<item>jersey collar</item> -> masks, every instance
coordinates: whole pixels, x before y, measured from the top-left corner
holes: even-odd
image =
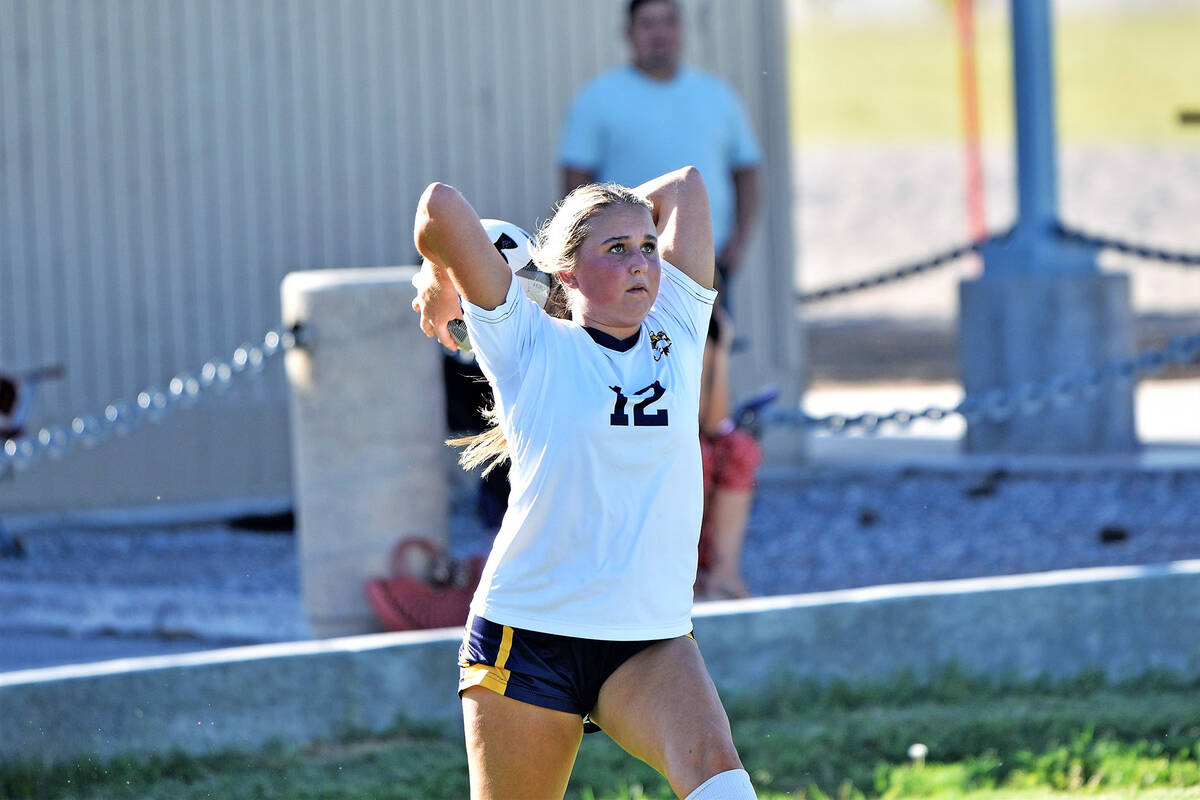
[[[638,342],[640,335],[640,328],[633,334],[629,337],[622,339],[618,338],[598,329],[587,326],[582,327],[597,344],[608,349],[620,352],[625,352],[633,348]]]

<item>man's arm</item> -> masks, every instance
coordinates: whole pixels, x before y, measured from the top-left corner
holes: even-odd
[[[735,273],[741,266],[743,252],[748,242],[758,218],[760,209],[760,172],[758,164],[734,170],[732,175],[735,198],[735,215],[734,224],[728,240],[716,259],[717,266],[727,273]]]
[[[595,181],[595,173],[590,170],[577,167],[567,166],[563,166],[562,171],[562,196],[565,196],[578,187]]]
[[[716,339],[708,338],[704,350],[699,422],[701,433],[714,436],[729,432],[725,428],[731,416],[731,394],[729,376],[730,354],[733,337],[732,327],[718,304],[713,310],[713,323],[718,332]]]

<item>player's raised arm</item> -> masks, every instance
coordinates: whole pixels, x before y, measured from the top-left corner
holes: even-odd
[[[640,185],[634,190],[647,198],[653,206],[653,217],[659,236],[660,255],[703,287],[712,288],[715,258],[711,217],[707,191],[699,170],[689,166],[666,174]]]
[[[490,241],[476,212],[461,194],[449,185],[435,182],[429,185],[418,202],[414,228],[414,241],[425,262],[421,272],[414,280],[419,293],[411,306],[421,314],[421,327],[427,336],[436,337],[444,345],[452,349],[458,348],[446,327],[449,321],[462,316],[459,304],[460,295],[475,305],[490,309],[499,306],[506,296],[512,275],[504,260]]]

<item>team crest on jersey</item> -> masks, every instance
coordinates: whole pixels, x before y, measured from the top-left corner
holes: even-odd
[[[654,360],[657,362],[664,356],[669,354],[671,346],[671,341],[665,332],[660,330],[651,334],[650,339]]]

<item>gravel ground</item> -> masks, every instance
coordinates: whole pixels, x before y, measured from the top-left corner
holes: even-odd
[[[1200,557],[1200,462],[1183,469],[991,470],[964,468],[888,468],[838,464],[768,470],[761,479],[744,549],[744,570],[751,589],[761,595],[814,592],[873,585],[1025,573],[1094,566],[1152,564]],[[0,560],[0,671],[199,650],[242,643],[304,637],[294,536],[290,533],[254,533],[219,525],[109,530],[59,530],[22,534],[26,557]],[[451,518],[452,550],[458,556],[487,551],[492,535],[475,517],[470,487],[462,487]]]
[[[1200,521],[1193,512],[1200,500],[1200,471],[1120,472],[983,472],[906,470],[892,472],[807,474],[799,479],[764,478],[753,510],[745,552],[745,570],[752,589],[763,594],[807,592],[902,582],[951,579],[1107,565],[1147,564],[1200,557]]]
[[[1155,563],[1200,557],[1200,469],[1130,469],[1021,471],[919,468],[860,468],[844,466],[770,470],[762,477],[749,525],[744,565],[749,584],[759,594],[783,594],[912,581],[948,579],[1106,565]],[[216,525],[116,530],[62,530],[23,534],[26,558],[0,560],[0,579],[10,591],[22,582],[71,584],[86,592],[88,586],[198,588],[218,593],[299,594],[295,542],[290,533],[253,533]],[[487,550],[492,534],[475,518],[470,487],[459,490],[451,520],[452,550],[459,556]]]
[[[761,478],[750,521],[744,552],[744,571],[751,589],[761,595],[800,593],[904,582],[952,579],[1109,565],[1151,564],[1200,557],[1200,470],[1031,471],[832,468],[770,470]],[[455,514],[457,554],[485,551],[491,539],[470,514]]]

